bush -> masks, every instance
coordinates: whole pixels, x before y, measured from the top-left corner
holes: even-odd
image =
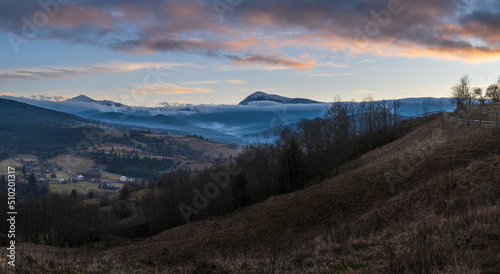
[[[113,211],[118,218],[121,219],[123,219],[132,216],[132,211],[130,205],[127,201],[121,200],[117,200],[113,205]]]

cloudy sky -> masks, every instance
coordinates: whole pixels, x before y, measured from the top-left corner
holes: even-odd
[[[331,101],[334,96],[358,100],[369,94],[378,99],[433,96],[444,97],[449,95],[449,87],[464,74],[470,74],[474,85],[483,87],[496,81],[500,73],[500,2],[495,0],[355,0],[344,1],[324,0],[219,0],[212,1],[168,0],[137,1],[133,0],[82,0],[78,1],[60,0],[25,1],[3,0],[0,14],[0,94],[27,97],[41,95],[59,100],[84,94],[96,99],[113,100],[132,105],[155,106],[162,102],[236,104],[249,94],[258,90],[290,97],[303,97],[321,101]]]

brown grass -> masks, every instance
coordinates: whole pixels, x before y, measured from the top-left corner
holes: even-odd
[[[347,171],[332,179],[295,193],[278,196],[228,215],[182,226],[137,243],[105,250],[59,249],[25,245],[25,256],[31,256],[33,260],[21,259],[26,270],[42,271],[132,272],[166,273],[170,272],[193,273],[261,273],[282,272],[415,273],[498,273],[500,269],[500,136],[496,128],[462,125],[442,119],[431,121],[430,127],[423,126],[401,139],[364,155]],[[397,180],[387,180],[387,173],[397,175]],[[31,267],[28,261],[35,261]]]

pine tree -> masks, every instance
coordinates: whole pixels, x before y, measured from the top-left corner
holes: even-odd
[[[0,181],[0,191],[4,191],[7,190],[7,183],[5,177],[6,176],[2,176],[2,179]]]
[[[248,191],[248,183],[244,175],[240,173],[234,178],[232,188],[233,196],[234,208],[241,208],[246,206],[250,204],[250,199]]]
[[[35,195],[38,194],[37,191],[37,184],[35,175],[32,172],[28,180],[28,193],[35,194]]]

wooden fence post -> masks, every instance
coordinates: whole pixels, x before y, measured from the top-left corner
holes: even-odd
[[[479,125],[483,124],[482,123],[482,111],[480,107],[478,107],[480,119],[479,117]]]
[[[498,113],[497,109],[495,109],[496,119],[497,127],[500,127],[498,117]]]

